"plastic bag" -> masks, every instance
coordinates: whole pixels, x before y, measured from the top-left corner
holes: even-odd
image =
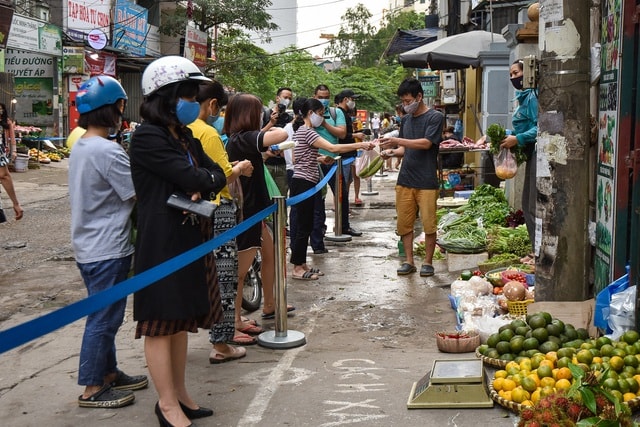
[[[278,196],[281,196],[281,194],[278,187],[267,168],[263,164],[264,175],[268,191],[271,198]]]
[[[607,335],[610,339],[617,341],[627,330],[635,330],[635,313],[636,291],[636,286],[631,286],[625,290],[616,294],[611,297],[611,301],[609,305],[609,311],[608,326],[612,333]]]
[[[356,158],[355,169],[357,175],[359,176],[362,170],[368,167],[372,161],[376,158],[378,154],[376,150],[363,150],[361,156]]]
[[[627,273],[614,281],[597,294],[595,303],[594,326],[606,330],[607,334],[613,332],[608,326],[608,321],[610,310],[610,303],[613,295],[623,291],[629,286],[629,265],[626,268]]]
[[[518,167],[517,162],[513,154],[510,149],[506,148],[502,148],[497,155],[494,155],[494,161],[496,176],[499,178],[504,180],[513,178],[516,175]]]

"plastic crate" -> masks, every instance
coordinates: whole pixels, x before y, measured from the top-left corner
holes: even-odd
[[[508,309],[510,315],[517,316],[527,316],[527,306],[535,301],[532,298],[527,300],[519,301],[507,301],[507,305]]]

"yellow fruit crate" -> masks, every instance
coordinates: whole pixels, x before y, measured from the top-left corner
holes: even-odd
[[[521,301],[507,301],[507,305],[509,314],[515,316],[527,316],[527,306],[535,301],[532,299],[528,299]]]

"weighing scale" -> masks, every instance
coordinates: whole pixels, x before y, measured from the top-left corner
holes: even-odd
[[[423,408],[474,408],[493,407],[493,402],[487,393],[483,381],[483,374],[482,359],[464,359],[450,360],[435,360],[431,371],[412,386],[407,405],[408,409]]]

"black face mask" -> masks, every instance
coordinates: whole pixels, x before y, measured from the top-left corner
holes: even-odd
[[[510,79],[512,86],[517,90],[522,90],[523,88],[523,76],[518,76],[520,77],[515,77]]]

